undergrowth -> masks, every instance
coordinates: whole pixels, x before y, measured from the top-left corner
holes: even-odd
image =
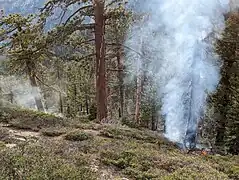
[[[75,130],[73,131],[72,131],[66,134],[65,138],[66,140],[75,141],[82,141],[89,140],[93,139],[93,136],[92,135],[87,133],[80,130]]]
[[[89,164],[86,159],[82,156],[74,156],[75,162],[53,153],[47,148],[42,146],[32,145],[25,145],[24,147],[20,147],[9,150],[0,151],[0,179],[4,180],[17,179],[34,179],[38,180],[42,179],[49,180],[57,180],[76,179],[83,180],[87,179],[92,180],[96,179],[96,174],[89,169]]]
[[[13,143],[9,139],[10,135],[6,128],[0,128],[0,179],[51,179],[55,180],[66,179],[88,179],[86,180],[97,179],[99,175],[108,171],[121,177],[127,177],[128,179],[147,180],[160,179],[164,180],[211,179],[239,179],[239,160],[238,156],[231,156],[209,155],[204,156],[197,154],[185,154],[173,143],[171,143],[158,134],[145,129],[130,128],[126,126],[97,124],[93,122],[89,122],[62,118],[47,114],[26,110],[18,109],[6,110],[1,109],[0,114],[0,122],[4,122],[9,124],[13,127],[40,131],[42,135],[38,140],[30,144],[26,143],[22,143],[13,148],[6,147],[6,143]],[[93,173],[90,162],[99,163],[98,169]]]

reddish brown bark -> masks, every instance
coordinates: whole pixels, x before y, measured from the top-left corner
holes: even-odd
[[[105,4],[104,0],[94,0],[94,5],[95,25],[95,39],[96,59],[96,91],[97,111],[97,118],[98,122],[107,117],[107,105],[106,86],[106,78],[105,57],[105,44],[104,33],[105,27],[104,8],[104,4]]]

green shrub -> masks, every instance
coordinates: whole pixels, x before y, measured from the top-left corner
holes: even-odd
[[[50,128],[45,128],[41,130],[41,133],[45,136],[53,137],[58,136],[65,134],[66,134],[69,129],[65,128],[57,127],[54,127]]]
[[[96,119],[97,115],[97,111],[96,104],[92,104],[90,107],[89,112],[90,115],[88,117],[90,121],[92,121]]]
[[[157,135],[147,131],[148,130],[142,131],[141,131],[137,129],[127,128],[111,127],[107,127],[100,131],[100,135],[103,136],[111,138],[120,139],[132,139],[139,140],[152,143],[155,143],[162,140],[162,137],[161,137]]]
[[[238,156],[220,156],[216,155],[218,156],[208,156],[203,159],[207,160],[207,163],[210,163],[212,167],[223,173],[227,174],[229,178],[234,179],[239,179],[239,160]]]
[[[113,165],[118,168],[126,175],[127,175],[132,178],[137,179],[150,179],[154,178],[159,177],[159,174],[155,174],[154,171],[149,171],[154,168],[154,163],[151,158],[143,155],[141,151],[135,150],[128,150],[120,152],[121,151],[105,151],[101,152],[101,162],[105,164],[106,165]]]
[[[46,147],[31,145],[27,145],[23,148],[18,148],[8,149],[8,151],[0,151],[0,179],[4,180],[11,179],[36,179],[55,180],[76,179],[83,180],[87,179],[91,180],[96,179],[95,174],[90,170],[88,162],[82,165],[71,162],[61,157],[56,155],[49,151]],[[80,158],[85,158],[83,157],[77,157]]]
[[[133,168],[128,167],[130,168],[126,168],[124,171],[124,175],[125,174],[138,180],[147,180],[158,179],[159,176],[158,175],[153,173],[154,172],[143,172]]]
[[[66,140],[75,141],[83,141],[88,140],[93,138],[93,136],[89,134],[79,130],[75,130],[75,131],[70,132],[67,134],[66,134],[65,138]]]
[[[124,125],[125,125],[131,128],[140,128],[140,126],[134,119],[130,119],[127,117],[123,117],[121,121],[123,126]]]
[[[181,168],[178,168],[176,171],[169,175],[162,178],[162,180],[192,180],[196,179],[201,180],[207,180],[216,179],[225,180],[229,180],[228,176],[227,175],[216,170],[208,166],[204,165],[198,165],[192,164]]]
[[[6,129],[0,127],[0,140],[5,140],[9,135],[9,131]]]
[[[0,141],[0,150],[4,149],[6,146],[4,142]]]
[[[13,127],[21,129],[26,129],[37,130],[35,131],[42,129],[42,128],[60,126],[65,126],[67,122],[68,121],[60,117],[57,117],[51,114],[47,114],[45,113],[32,110],[28,110],[19,108],[7,108],[5,107],[1,110],[5,113],[0,114],[0,122],[4,122],[8,123]]]
[[[229,173],[228,171],[228,176],[233,179],[239,179],[239,165],[235,165],[231,167]]]
[[[79,121],[77,122],[85,123],[89,123],[90,122],[89,117],[89,115],[84,115],[80,116],[74,119],[77,119]]]
[[[87,123],[77,123],[79,124],[75,125],[75,128],[82,129],[87,129],[98,130],[102,129],[103,126],[100,124],[95,123],[91,122]]]

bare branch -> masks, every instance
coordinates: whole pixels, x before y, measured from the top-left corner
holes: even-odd
[[[35,76],[38,81],[43,85],[50,88],[51,89],[57,92],[59,92],[64,94],[66,93],[61,92],[63,91],[58,90],[55,88],[45,83],[37,76]]]
[[[65,15],[67,11],[68,10],[64,10],[60,20],[59,24],[61,24]]]
[[[12,29],[7,31],[8,32],[5,32],[1,34],[0,35],[1,38],[3,35],[6,35],[11,33],[18,29],[18,27],[16,27]],[[3,40],[1,39],[0,39],[1,41]]]
[[[124,69],[107,69],[107,71],[118,71],[116,72],[120,71],[124,71]]]
[[[108,43],[105,45],[112,46],[121,46],[136,53],[137,54],[142,57],[146,57],[144,55],[139,52],[135,50],[130,47],[127,46],[120,43]]]
[[[71,19],[73,17],[78,13],[83,10],[94,6],[91,5],[86,6],[82,7],[77,10],[70,16],[68,18],[65,22],[64,25],[65,26]]]

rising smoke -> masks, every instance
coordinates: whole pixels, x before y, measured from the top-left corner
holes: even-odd
[[[134,65],[131,70],[137,74],[144,68],[142,65],[147,60],[150,64],[147,69],[148,75],[153,75],[158,85],[158,92],[162,100],[162,107],[161,112],[166,121],[166,129],[165,136],[173,141],[182,143],[187,133],[196,133],[198,123],[203,116],[205,108],[207,95],[216,90],[220,77],[219,71],[220,69],[218,58],[213,51],[213,44],[215,39],[219,38],[224,26],[224,13],[228,12],[229,8],[229,0],[138,0],[131,4],[135,12],[142,15],[141,21],[131,27],[125,44],[136,51],[127,51],[127,59]]]
[[[38,88],[33,88],[30,84],[30,82],[23,77],[9,76],[0,76],[0,78],[1,98],[2,100],[7,101],[22,107],[32,109],[37,109],[35,102],[35,98],[41,98],[40,89]]]

